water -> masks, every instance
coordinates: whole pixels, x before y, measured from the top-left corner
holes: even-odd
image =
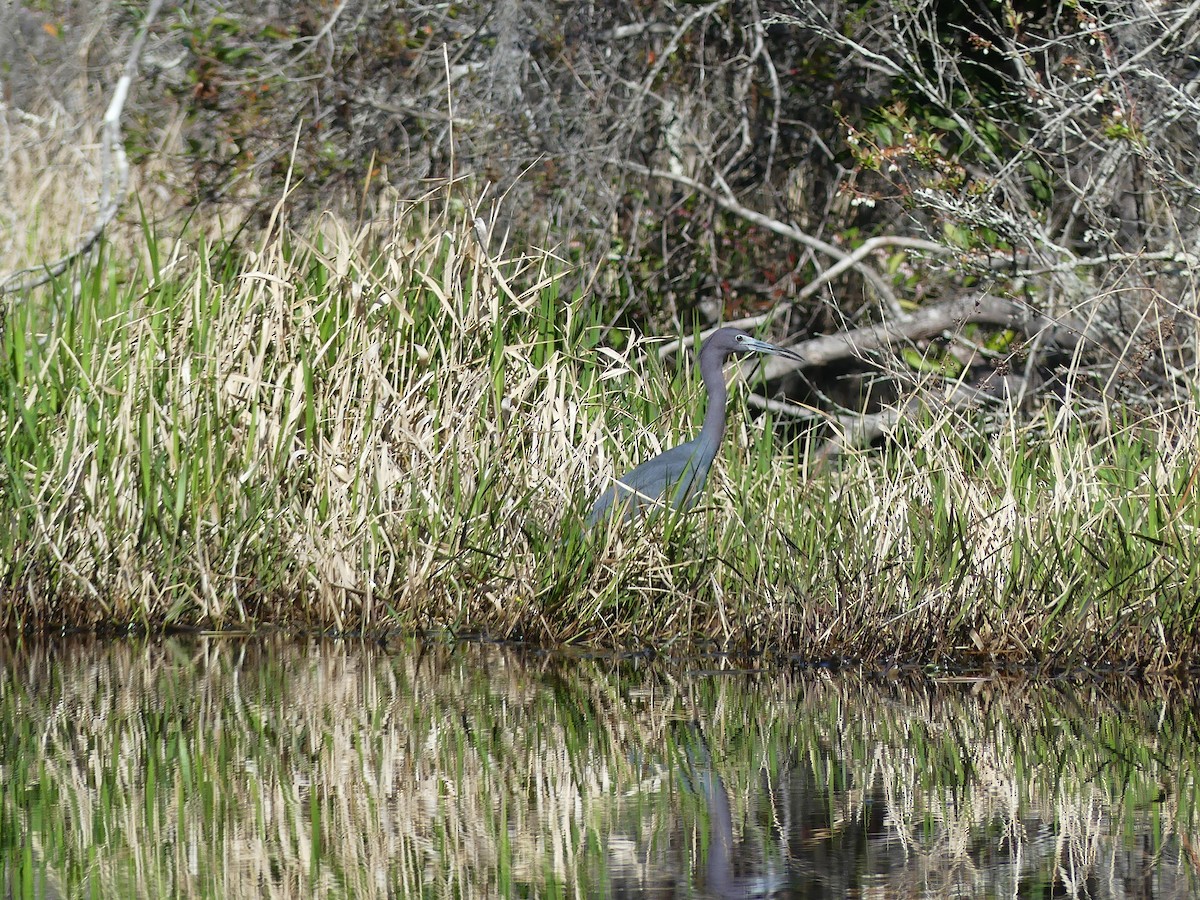
[[[0,895],[11,897],[1027,897],[1186,897],[1200,894],[1196,697],[1189,687],[1119,682],[874,679],[809,671],[746,672],[721,661],[666,661],[543,654],[488,645],[392,644],[200,636],[186,639],[0,643]]]

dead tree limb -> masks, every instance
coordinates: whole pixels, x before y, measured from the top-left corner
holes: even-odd
[[[124,105],[137,72],[139,59],[152,24],[162,4],[162,0],[152,0],[103,118],[101,152],[101,184],[97,220],[72,251],[56,261],[18,270],[0,279],[0,295],[25,292],[41,285],[62,274],[73,261],[89,251],[97,242],[105,229],[115,216],[125,198],[129,177],[128,165],[120,122]]]
[[[762,375],[771,380],[792,372],[852,360],[862,360],[874,353],[905,343],[957,332],[964,324],[975,323],[1020,330],[1030,340],[1027,346],[1054,347],[1070,351],[1082,341],[1097,339],[1084,324],[1052,319],[1012,300],[977,294],[931,306],[902,319],[802,341],[789,347],[803,358],[800,362],[774,356],[763,362]],[[901,422],[923,410],[936,412],[991,404],[1017,407],[1040,380],[1032,367],[1028,367],[1026,376],[994,372],[978,384],[938,380],[943,389],[934,391],[929,380],[917,385],[900,403],[874,413],[832,412],[751,394],[748,404],[788,418],[800,420],[822,419],[833,431],[818,453],[819,459],[832,459],[851,447],[864,446],[895,429]]]
[[[768,379],[776,379],[793,371],[825,365],[850,358],[861,359],[868,354],[905,342],[925,339],[958,329],[968,323],[979,323],[1021,330],[1029,336],[1049,332],[1059,346],[1073,347],[1084,335],[1083,326],[1056,321],[1014,301],[985,295],[974,295],[927,307],[898,319],[845,332],[814,338],[789,347],[803,358],[803,363],[772,356],[763,364],[763,374]]]

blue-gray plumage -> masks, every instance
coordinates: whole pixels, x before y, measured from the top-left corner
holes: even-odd
[[[708,403],[701,431],[697,437],[644,462],[622,477],[599,496],[586,520],[587,528],[615,513],[624,521],[656,508],[689,509],[698,501],[724,433],[728,392],[722,371],[723,364],[729,356],[754,352],[780,355],[800,361],[801,357],[791,351],[754,338],[745,332],[734,328],[721,328],[703,342],[699,357],[700,372],[708,394]]]

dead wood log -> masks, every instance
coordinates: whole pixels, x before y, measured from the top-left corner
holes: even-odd
[[[810,420],[818,417],[828,424],[833,434],[818,451],[819,459],[832,459],[849,448],[865,446],[894,430],[906,419],[920,412],[997,405],[1013,408],[1022,404],[1041,383],[1037,362],[1050,351],[1071,352],[1083,341],[1098,339],[1081,323],[1053,319],[1012,300],[984,295],[973,295],[933,305],[903,318],[795,343],[789,347],[801,357],[800,362],[773,356],[763,363],[763,376],[775,380],[790,373],[851,360],[866,360],[896,346],[942,336],[952,338],[969,322],[1017,330],[1025,336],[1026,359],[1021,374],[995,369],[977,384],[937,379],[938,388],[932,388],[930,378],[914,384],[903,401],[874,413],[846,411],[830,412],[751,395],[750,404],[793,419]]]
[[[780,378],[794,371],[827,365],[849,359],[866,359],[868,355],[903,343],[917,341],[959,331],[965,324],[976,323],[1020,330],[1030,339],[1037,338],[1043,346],[1054,346],[1065,349],[1073,348],[1085,334],[1084,326],[1076,323],[1051,319],[1016,301],[985,295],[973,295],[929,306],[907,316],[849,331],[810,339],[788,346],[803,359],[796,361],[777,356],[769,358],[763,366],[763,374],[768,380]]]

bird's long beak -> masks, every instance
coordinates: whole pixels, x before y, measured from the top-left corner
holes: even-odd
[[[803,357],[797,353],[789,349],[777,346],[768,342],[751,338],[743,343],[744,349],[748,351],[754,351],[766,354],[777,355],[803,363]]]

